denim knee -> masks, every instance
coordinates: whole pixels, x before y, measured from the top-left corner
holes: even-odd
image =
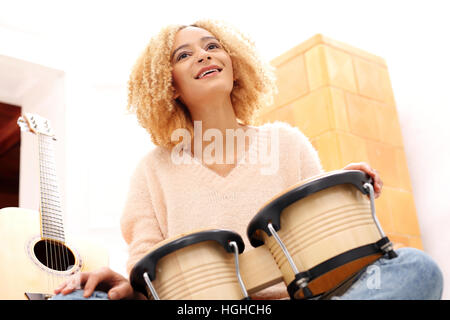
[[[408,270],[409,276],[408,274],[409,281],[418,283],[421,290],[421,292],[417,292],[419,299],[428,300],[426,299],[436,300],[441,299],[443,288],[443,275],[438,265],[429,255],[422,251],[414,248],[401,248],[396,250],[399,256],[398,259],[399,259],[398,263],[406,266],[412,266]]]
[[[90,297],[86,298],[83,295],[84,291],[82,290],[76,290],[66,295],[60,294],[58,294],[52,297],[51,300],[108,300],[108,298],[107,293],[100,291],[94,291]]]
[[[412,248],[401,248],[396,250],[398,257],[389,260],[386,256],[376,261],[363,272],[358,280],[340,297],[335,299],[352,300],[363,300],[367,299],[382,300],[436,300],[441,298],[443,286],[443,277],[441,271],[433,259],[428,255],[422,251]]]

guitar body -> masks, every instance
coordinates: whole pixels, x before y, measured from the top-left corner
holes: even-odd
[[[25,293],[35,293],[53,295],[53,291],[59,284],[78,272],[91,271],[108,265],[108,255],[105,249],[93,243],[77,239],[57,242],[53,240],[44,240],[40,235],[41,226],[40,213],[35,211],[19,208],[2,208],[0,212],[0,242],[2,246],[0,250],[0,299],[27,299]]]

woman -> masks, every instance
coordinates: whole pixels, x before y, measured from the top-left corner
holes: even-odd
[[[260,109],[270,103],[275,89],[274,80],[270,68],[259,59],[252,42],[233,28],[217,22],[201,21],[189,26],[169,26],[152,39],[133,69],[129,84],[129,108],[135,111],[141,125],[148,130],[156,147],[139,164],[132,178],[130,190],[121,222],[122,233],[129,246],[128,272],[156,243],[179,234],[202,228],[232,229],[243,236],[250,220],[265,201],[299,181],[323,172],[317,153],[308,140],[298,129],[281,122],[259,126],[253,125]],[[108,268],[104,268],[95,272],[82,274],[77,278],[62,284],[55,292],[59,297],[75,291],[77,281],[84,289],[84,297],[90,297],[94,290],[105,290],[109,299],[145,298],[133,290],[126,278]],[[440,272],[432,260],[420,251],[408,248],[400,251],[394,262],[383,259],[378,260],[388,265],[410,265],[414,260],[413,267],[405,268],[412,279],[417,274],[416,265],[433,275],[419,298],[440,298],[442,283]],[[366,163],[348,164],[344,169],[362,170],[374,179],[375,197],[379,197],[383,184],[378,173]],[[254,298],[277,299],[288,297],[283,283],[255,294]],[[341,298],[377,298],[359,285],[354,284]],[[380,298],[395,297],[406,298],[400,294],[411,290],[390,290],[389,294],[383,292]],[[247,239],[243,238],[247,249],[251,248]],[[235,143],[239,135],[244,138]],[[396,270],[388,274],[395,277]],[[438,287],[432,291],[429,286]],[[359,282],[365,279],[361,275]]]

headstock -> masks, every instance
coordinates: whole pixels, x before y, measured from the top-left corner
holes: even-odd
[[[50,124],[50,121],[36,114],[26,113],[18,118],[17,122],[20,127],[22,131],[26,131],[31,132],[35,134],[42,134],[51,137],[56,140],[55,136]]]

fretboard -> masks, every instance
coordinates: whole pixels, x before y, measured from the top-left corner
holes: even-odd
[[[40,201],[41,223],[41,234],[42,238],[47,238],[60,241],[65,242],[65,238],[63,221],[63,217],[55,165],[54,147],[54,142],[52,137],[38,133],[39,156],[40,178]]]

